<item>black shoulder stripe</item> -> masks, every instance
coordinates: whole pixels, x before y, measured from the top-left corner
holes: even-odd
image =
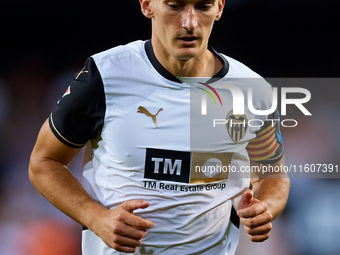
[[[91,139],[101,132],[104,122],[106,108],[104,86],[101,76],[93,58],[88,58],[83,69],[75,75],[74,79],[63,96],[58,102],[56,107],[51,113],[49,122],[52,131],[60,141],[71,147],[82,147]]]
[[[84,146],[86,144],[77,144],[72,142],[68,140],[64,137],[62,135],[57,129],[54,124],[52,113],[51,112],[49,119],[49,123],[51,130],[56,137],[63,143],[70,147],[75,148],[80,148]]]

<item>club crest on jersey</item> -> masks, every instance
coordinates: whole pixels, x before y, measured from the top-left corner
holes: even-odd
[[[248,120],[246,116],[247,115],[239,115],[233,114],[233,110],[231,110],[228,114],[226,118],[227,122],[226,127],[227,125],[227,130],[230,136],[235,143],[237,143],[243,138],[246,133],[248,125]]]

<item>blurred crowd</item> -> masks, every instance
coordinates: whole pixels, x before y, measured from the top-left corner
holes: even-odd
[[[6,77],[1,79],[0,86],[0,130],[2,134],[0,140],[2,145],[0,151],[0,173],[1,177],[0,196],[1,205],[0,214],[0,254],[17,255],[36,255],[79,254],[80,246],[79,242],[81,230],[80,226],[52,207],[35,189],[30,183],[28,177],[28,164],[31,151],[41,125],[47,117],[58,99],[74,76],[71,70],[66,70],[56,77],[52,75],[48,63],[44,63],[37,59],[26,59],[16,65]],[[81,162],[76,160],[73,164],[77,164],[75,175],[81,176]]]

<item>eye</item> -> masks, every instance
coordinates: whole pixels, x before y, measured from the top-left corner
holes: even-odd
[[[211,9],[212,8],[212,4],[209,4],[201,3],[197,5],[196,8],[196,9],[204,11],[207,11]]]
[[[179,3],[176,1],[170,1],[166,4],[171,8],[169,9],[175,10],[179,10],[185,6],[183,4]]]
[[[173,10],[178,10],[179,9],[179,5],[177,4],[168,4],[169,7]]]

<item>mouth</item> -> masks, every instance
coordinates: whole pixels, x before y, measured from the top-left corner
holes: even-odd
[[[191,46],[196,43],[199,38],[194,36],[186,36],[184,37],[179,37],[178,40],[183,44],[189,46]]]
[[[195,41],[199,38],[198,37],[192,36],[188,36],[184,37],[181,37],[177,39],[188,42]]]

